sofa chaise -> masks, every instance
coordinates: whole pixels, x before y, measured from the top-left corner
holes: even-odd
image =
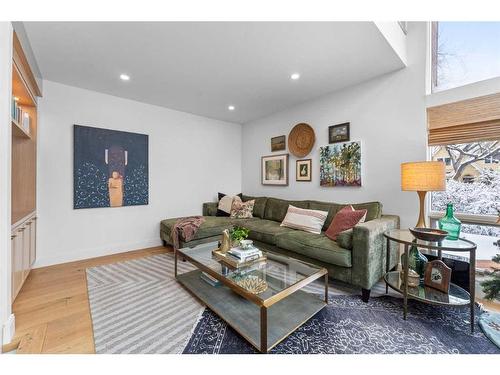
[[[356,209],[368,209],[365,222],[358,224],[352,229],[342,232],[334,242],[324,234],[336,213],[347,204],[342,204],[310,200],[292,201],[268,197],[254,197],[242,195],[242,201],[255,200],[253,217],[248,219],[239,219],[215,216],[217,211],[217,202],[203,203],[203,215],[206,219],[190,242],[180,241],[180,247],[193,247],[199,244],[220,240],[222,230],[237,225],[250,229],[249,237],[258,246],[266,250],[282,254],[325,267],[329,273],[329,277],[360,287],[363,301],[367,302],[373,285],[379,281],[385,272],[386,262],[386,241],[383,236],[384,231],[394,228],[399,228],[399,217],[394,215],[382,215],[382,205],[378,202],[351,204]],[[279,226],[286,215],[289,205],[309,209],[327,211],[328,215],[321,234],[315,234]],[[162,221],[160,225],[160,236],[164,245],[172,245],[171,232],[177,218],[171,218]],[[392,244],[390,250],[390,269],[397,265],[397,245]]]

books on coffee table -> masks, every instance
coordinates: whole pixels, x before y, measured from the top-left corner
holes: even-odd
[[[249,249],[242,249],[238,247],[234,247],[234,248],[229,249],[228,254],[236,258],[237,260],[242,262],[246,262],[260,258],[262,256],[262,252],[258,249],[254,247],[253,247]]]

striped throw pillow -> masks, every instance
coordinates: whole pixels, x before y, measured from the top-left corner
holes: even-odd
[[[300,230],[316,234],[320,234],[323,226],[328,214],[328,212],[317,210],[304,209],[289,205],[286,215],[281,224],[281,226]]]

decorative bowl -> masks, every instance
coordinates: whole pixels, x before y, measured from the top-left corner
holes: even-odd
[[[411,269],[409,269],[408,276],[408,286],[411,287],[418,287],[420,283],[420,279],[419,274],[415,271]],[[402,282],[402,286],[403,285],[404,277],[404,270],[402,271],[400,271],[400,278]]]
[[[440,242],[445,239],[445,238],[448,234],[448,232],[446,231],[433,228],[410,228],[409,230],[415,238],[426,241],[435,242]]]

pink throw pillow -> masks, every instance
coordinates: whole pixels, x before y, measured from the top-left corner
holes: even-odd
[[[366,209],[358,210],[353,210],[352,206],[347,206],[343,208],[336,214],[327,230],[326,229],[325,235],[332,240],[336,240],[339,233],[352,228],[361,221],[362,218],[366,215],[367,211]]]

